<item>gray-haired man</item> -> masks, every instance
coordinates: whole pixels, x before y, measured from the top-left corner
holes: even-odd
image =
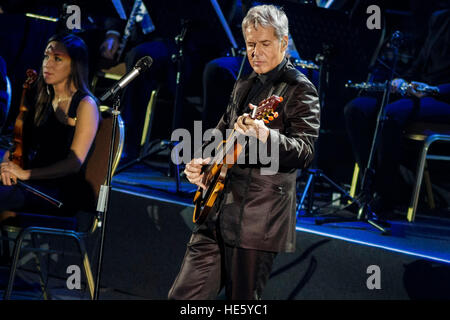
[[[249,10],[242,24],[248,59],[253,70],[251,74],[240,79],[236,83],[227,109],[216,128],[224,133],[226,129],[233,128],[242,134],[256,136],[264,145],[277,140],[278,146],[279,171],[273,175],[262,175],[260,166],[235,164],[228,174],[225,190],[206,220],[193,231],[180,271],[169,293],[169,299],[214,299],[224,286],[228,299],[260,299],[269,276],[277,252],[292,252],[295,248],[295,214],[296,200],[295,185],[297,169],[306,167],[313,159],[313,147],[319,131],[319,104],[316,89],[284,56],[288,43],[288,20],[284,12],[274,6],[262,5]],[[284,99],[278,108],[279,117],[269,124],[249,119],[248,114],[251,105],[255,105],[272,94],[279,92]],[[202,185],[202,166],[207,163],[205,159],[193,159],[186,167],[185,173],[191,183]]]

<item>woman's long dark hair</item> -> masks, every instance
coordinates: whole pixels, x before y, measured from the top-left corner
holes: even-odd
[[[61,34],[57,34],[48,39],[46,47],[52,41],[60,43],[64,46],[71,59],[71,70],[67,84],[69,88],[72,82],[77,90],[83,91],[93,97],[93,95],[90,91],[88,81],[88,67],[89,63],[88,56],[88,50],[86,45],[82,39],[72,34],[66,33]],[[41,68],[37,82],[37,97],[34,120],[35,125],[39,126],[47,117],[51,110],[50,106],[51,102],[54,98],[54,94],[53,87],[44,82],[42,66]]]

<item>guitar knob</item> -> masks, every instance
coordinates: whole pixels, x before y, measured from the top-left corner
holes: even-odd
[[[274,117],[272,116],[268,116],[269,121],[273,121],[274,119]]]
[[[264,118],[263,120],[265,124],[268,124],[269,122],[270,121]]]
[[[278,116],[278,112],[276,112],[273,114],[274,118],[277,118]]]

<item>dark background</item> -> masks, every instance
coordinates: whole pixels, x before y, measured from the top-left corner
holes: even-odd
[[[343,87],[348,80],[355,82],[365,81],[370,73],[375,74],[382,80],[387,71],[378,61],[389,64],[392,56],[386,44],[394,30],[400,30],[406,37],[401,48],[397,72],[400,74],[410,66],[413,57],[418,51],[426,35],[428,17],[448,2],[435,0],[393,1],[335,1],[330,9],[320,8],[310,4],[298,4],[311,1],[267,1],[283,6],[290,20],[290,31],[302,59],[314,61],[317,54],[323,53],[324,44],[332,48],[328,58],[329,81],[324,93],[320,139],[317,146],[316,165],[338,183],[350,183],[354,162],[344,125],[343,111],[345,104],[356,96],[357,92]],[[183,113],[184,127],[191,128],[193,120],[200,120],[199,106],[202,98],[202,75],[205,64],[212,59],[226,55],[230,47],[229,42],[219,24],[208,0],[174,1],[165,2],[170,8],[170,15],[165,11],[158,15],[158,1],[146,1],[156,26],[165,30],[167,35],[179,33],[182,19],[189,19],[193,22],[188,37],[186,60],[192,70],[185,82]],[[0,54],[6,61],[8,75],[12,81],[13,97],[7,122],[2,129],[3,135],[11,132],[18,110],[18,106],[26,69],[31,68],[39,70],[46,40],[57,30],[59,24],[25,17],[26,12],[37,13],[48,16],[59,17],[64,1],[0,1],[4,13],[0,15]],[[91,55],[96,55],[105,31],[103,23],[106,17],[116,15],[110,0],[92,1],[79,0],[66,3],[80,5],[83,32],[79,33],[89,45]],[[170,138],[173,97],[169,95],[163,110],[157,114],[155,133],[158,137]],[[379,5],[382,12],[382,30],[369,30],[366,26],[367,15],[366,8],[373,4]],[[430,162],[433,183],[444,184],[449,180],[447,163]],[[233,11],[232,1],[219,1],[227,18]],[[237,41],[243,43],[238,22],[234,19],[231,26]],[[198,98],[194,102],[186,97]],[[99,97],[103,92],[95,92]]]

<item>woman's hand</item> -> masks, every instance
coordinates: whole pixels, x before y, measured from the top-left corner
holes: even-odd
[[[0,168],[2,180],[3,185],[13,185],[17,183],[17,179],[24,180],[28,180],[30,177],[30,170],[25,170],[13,162],[9,161],[6,161],[1,163]]]
[[[413,82],[412,80],[411,85],[408,89],[409,94],[417,97],[418,98],[422,98],[428,95],[429,94],[425,92],[422,90],[430,89],[434,89],[438,91],[440,90],[436,87],[433,87],[425,83],[414,81]]]

